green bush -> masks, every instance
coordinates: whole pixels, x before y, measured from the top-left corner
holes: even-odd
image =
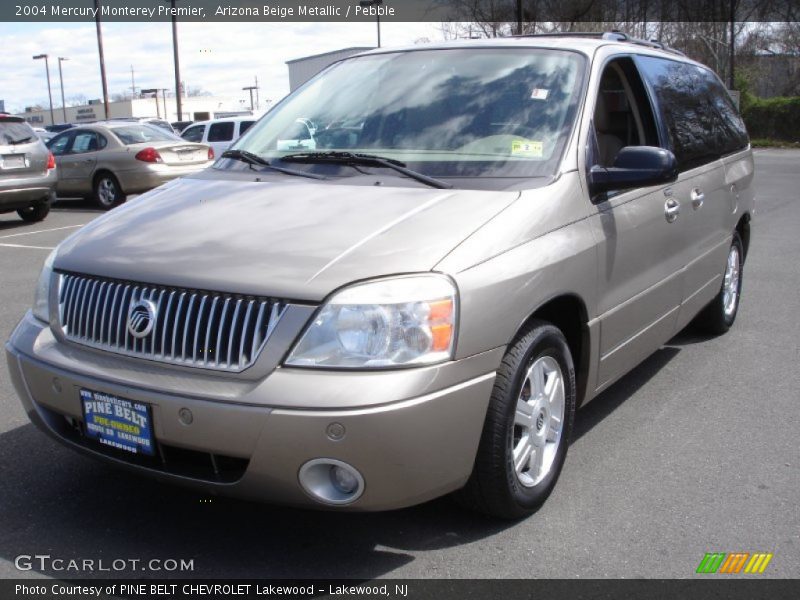
[[[751,138],[765,138],[790,142],[800,142],[800,97],[777,97],[765,99],[756,97],[745,91],[741,97],[741,107],[742,115]]]

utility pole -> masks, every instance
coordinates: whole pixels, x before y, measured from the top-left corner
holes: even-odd
[[[517,35],[523,35],[523,19],[522,0],[517,0],[516,3],[517,32]]]
[[[130,66],[131,76],[131,80],[132,84],[131,87],[132,93],[132,97],[135,98],[136,94],[136,90],[134,73],[134,69],[133,65]]]
[[[53,105],[52,99],[51,84],[49,70],[49,62],[47,54],[39,54],[41,55],[32,56],[34,60],[44,59],[46,67],[47,82],[49,99],[49,105],[51,120],[51,124],[55,124]]]
[[[64,123],[67,123],[66,109],[64,89],[64,85],[62,67],[62,62],[70,59],[63,57],[58,57],[59,74],[60,82],[61,94],[62,104],[62,108]]]
[[[172,23],[173,51],[174,67],[177,119],[179,121],[183,120],[182,113],[182,104],[181,83],[177,32],[176,9],[176,0],[169,0],[171,5],[172,13],[171,19]]]
[[[376,12],[377,34],[377,47],[380,48],[381,46],[381,39],[380,16],[380,6],[384,4],[384,0],[360,0],[359,5],[363,8],[375,7]]]
[[[258,90],[257,86],[247,86],[242,88],[243,91],[249,91],[250,97],[250,107],[252,111],[254,109],[253,94],[253,90]]]
[[[108,90],[106,74],[102,38],[102,31],[100,17],[101,11],[100,0],[94,0],[96,28],[100,66],[102,87],[105,118],[106,120],[110,118],[109,111],[109,107]]]

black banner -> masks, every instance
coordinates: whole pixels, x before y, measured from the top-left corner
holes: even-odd
[[[619,600],[633,598],[652,600],[672,598],[707,600],[769,599],[780,600],[797,597],[798,580],[778,580],[734,579],[716,576],[701,579],[681,580],[379,580],[365,581],[343,580],[328,581],[316,580],[297,581],[287,580],[90,580],[0,580],[0,595],[1,599],[76,600],[146,599],[167,600],[220,600],[224,599],[251,600],[318,598],[365,600],[487,600],[491,599],[514,600]]]
[[[782,22],[797,21],[800,17],[800,0],[523,0],[519,3],[515,0],[228,0],[177,0],[173,2],[157,0],[4,0],[0,5],[0,21],[15,22],[68,22],[93,21],[97,18],[106,21],[168,21],[174,18],[190,22],[363,22],[378,19],[396,22],[457,22],[470,21],[544,23],[695,22],[761,21]]]

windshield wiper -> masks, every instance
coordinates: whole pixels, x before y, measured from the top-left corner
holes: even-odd
[[[234,149],[224,151],[220,156],[224,158],[229,158],[243,162],[252,166],[255,165],[267,168],[279,172],[290,175],[315,179],[326,179],[326,177],[320,175],[298,170],[281,167],[273,165],[267,160],[256,154],[249,151]]]
[[[16,140],[10,140],[8,141],[9,145],[16,145],[24,143],[29,141],[32,139],[32,135],[27,137]]]
[[[406,164],[400,161],[376,155],[336,151],[328,152],[310,152],[291,154],[280,157],[280,160],[287,162],[308,163],[334,163],[352,166],[356,165],[381,167],[391,169],[428,186],[440,189],[451,189],[453,185],[407,168]]]

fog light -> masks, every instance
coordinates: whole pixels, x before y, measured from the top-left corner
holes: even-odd
[[[330,472],[332,483],[337,490],[346,495],[352,494],[358,488],[358,480],[353,473],[339,466],[332,466]]]
[[[301,468],[298,475],[299,482],[303,488],[311,497],[325,504],[344,505],[352,503],[362,495],[365,485],[363,477],[353,466],[335,459],[314,459],[304,464]]]

